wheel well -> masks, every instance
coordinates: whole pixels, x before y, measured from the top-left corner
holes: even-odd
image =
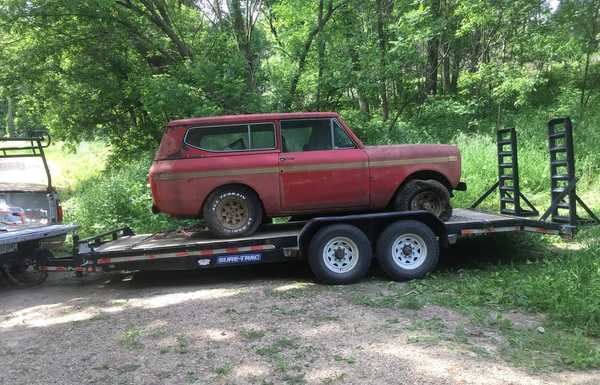
[[[266,217],[266,213],[265,210],[264,205],[260,196],[255,189],[245,184],[241,183],[226,183],[228,184],[221,185],[217,187],[216,187],[208,193],[204,199],[200,208],[199,217],[201,218],[203,214],[203,210],[208,198],[211,194],[217,190],[227,187],[238,187],[245,188],[251,191],[255,194],[259,201],[262,209],[263,211],[263,217]]]
[[[428,170],[422,170],[413,173],[404,179],[400,185],[399,185],[388,203],[388,207],[392,206],[400,189],[408,182],[412,180],[423,180],[432,179],[437,181],[443,184],[450,192],[451,188],[451,185],[447,178],[442,174],[436,171]]]

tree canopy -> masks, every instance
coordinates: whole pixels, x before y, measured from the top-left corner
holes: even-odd
[[[337,110],[356,125],[361,136],[369,142],[414,139],[408,135],[418,135],[420,139],[447,140],[458,132],[483,130],[487,124],[504,124],[513,114],[528,110],[542,109],[553,114],[569,114],[583,121],[598,108],[600,85],[600,61],[597,42],[600,35],[600,0],[373,0],[4,0],[0,6],[0,93],[3,130],[23,133],[33,129],[45,128],[67,143],[100,137],[113,145],[117,151],[155,147],[166,121],[175,118],[221,114],[302,110]]]

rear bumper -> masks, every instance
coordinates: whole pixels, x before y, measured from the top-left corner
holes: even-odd
[[[467,190],[467,186],[465,182],[459,182],[455,188],[454,189],[454,190],[461,191],[465,191]]]

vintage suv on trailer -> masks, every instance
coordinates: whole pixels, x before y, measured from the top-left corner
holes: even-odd
[[[224,116],[176,120],[169,123],[149,173],[155,211],[186,218],[204,218],[209,228],[216,236],[225,237],[244,236],[253,233],[266,218],[282,216],[301,216],[330,213],[386,210],[428,210],[443,220],[449,219],[452,210],[449,201],[452,190],[462,190],[466,186],[460,182],[460,156],[458,148],[452,145],[414,144],[378,146],[365,146],[336,113],[328,112],[310,113],[283,113]]]

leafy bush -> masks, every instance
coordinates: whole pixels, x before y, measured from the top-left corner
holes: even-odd
[[[80,226],[80,234],[86,236],[128,225],[138,232],[153,232],[188,223],[176,220],[165,215],[158,215],[151,212],[152,199],[150,189],[147,183],[147,174],[152,158],[147,154],[138,160],[118,166],[109,165],[106,170],[80,183],[75,194],[64,203],[65,213],[65,221],[76,223]]]

